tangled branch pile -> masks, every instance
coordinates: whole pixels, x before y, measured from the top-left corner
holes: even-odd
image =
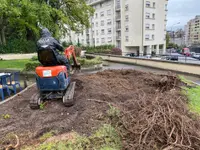
[[[124,140],[125,149],[142,149],[149,150],[156,149],[168,150],[175,149],[179,150],[188,149],[200,149],[200,120],[195,115],[190,113],[187,106],[187,99],[179,93],[181,92],[175,88],[181,82],[174,76],[166,76],[161,78],[149,78],[145,79],[147,84],[158,87],[157,91],[148,91],[152,93],[150,98],[148,93],[147,95],[148,90],[143,89],[139,89],[137,93],[138,93],[136,98],[125,101],[119,108],[121,112],[117,119],[118,121],[119,132]]]

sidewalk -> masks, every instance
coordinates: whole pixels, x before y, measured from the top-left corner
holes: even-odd
[[[2,58],[4,60],[8,60],[23,59],[30,59],[34,56],[37,56],[37,53],[31,53],[29,54],[0,54],[0,58]]]

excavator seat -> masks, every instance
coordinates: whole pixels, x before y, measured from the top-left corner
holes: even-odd
[[[57,59],[53,50],[49,48],[43,48],[45,49],[40,49],[42,50],[38,51],[38,59],[40,63],[44,66],[54,66],[59,65],[59,63]]]

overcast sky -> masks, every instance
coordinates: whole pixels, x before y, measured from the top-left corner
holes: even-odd
[[[167,28],[170,29],[171,29],[172,26],[177,23],[180,22],[180,24],[173,27],[173,28],[182,27],[191,19],[195,17],[196,15],[200,15],[200,0],[169,0],[168,3],[168,21]]]

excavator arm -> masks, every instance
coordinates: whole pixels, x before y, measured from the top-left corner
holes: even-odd
[[[68,59],[69,61],[72,55],[73,63],[72,65],[71,63],[72,69],[73,70],[80,70],[81,68],[81,67],[77,60],[75,52],[75,47],[73,45],[69,46],[68,48],[66,48],[64,52],[65,52],[65,55]]]

